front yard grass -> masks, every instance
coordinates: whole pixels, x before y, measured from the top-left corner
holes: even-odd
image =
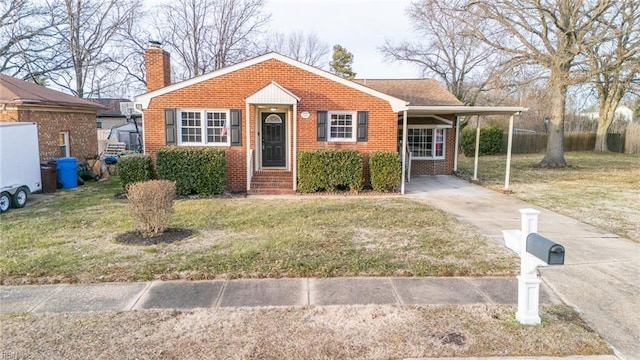
[[[154,310],[114,312],[50,314],[17,314],[0,316],[0,346],[9,358],[83,359],[90,358],[237,359],[394,359],[428,357],[512,356],[555,356],[612,354],[611,350],[603,340],[585,324],[571,308],[565,305],[542,305],[541,310],[542,324],[538,326],[520,325],[514,318],[515,306],[500,305],[382,306],[369,305],[292,308],[231,308],[199,309],[192,311]]]
[[[147,246],[131,246],[115,242],[116,235],[132,230],[127,201],[113,196],[120,191],[117,177],[107,181],[87,184],[74,190],[57,191],[55,195],[21,209],[14,209],[0,216],[0,284],[21,284],[70,282],[144,281],[156,279],[199,279],[253,277],[406,276],[456,276],[515,275],[518,265],[517,258],[510,251],[488,240],[442,211],[396,196],[373,198],[323,198],[303,197],[272,199],[236,198],[183,199],[176,201],[171,227],[193,229],[196,235],[180,242]]]
[[[519,154],[512,157],[510,189],[515,197],[568,216],[640,243],[640,154],[630,154],[583,152],[567,152],[564,156],[571,167],[555,169],[534,167],[542,158],[543,154]],[[504,189],[506,155],[479,157],[478,176],[483,186],[496,190]],[[463,177],[470,178],[473,173],[473,158],[461,156],[458,163],[459,171]]]

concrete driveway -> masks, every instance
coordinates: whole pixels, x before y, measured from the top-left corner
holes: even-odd
[[[628,240],[576,220],[530,204],[507,195],[492,191],[452,176],[414,177],[406,186],[406,197],[429,204],[455,216],[460,220],[477,228],[482,234],[504,245],[502,230],[520,229],[520,214],[518,210],[524,208],[533,208],[540,211],[538,227],[539,233],[563,245],[566,249],[565,266],[543,267],[539,271],[544,282],[566,303],[574,307],[582,316],[613,348],[620,359],[640,359],[640,244]]]

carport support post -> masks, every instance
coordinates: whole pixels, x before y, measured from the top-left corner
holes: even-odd
[[[480,116],[478,115],[477,114],[476,121],[476,128],[477,126],[476,132],[475,153],[474,168],[474,172],[472,180],[477,181],[478,179],[477,175],[478,171],[479,146],[480,140],[480,133],[479,120]]]
[[[508,146],[507,144],[507,157],[506,164],[505,181],[504,190],[507,191],[509,190],[510,173],[511,157],[512,149],[513,135],[514,119],[514,115],[511,115],[509,121]]]
[[[516,319],[521,323],[527,325],[534,325],[542,323],[539,314],[539,289],[541,281],[537,276],[536,271],[536,266],[531,259],[531,255],[526,252],[526,240],[528,235],[532,233],[537,233],[538,216],[540,212],[534,209],[521,209],[521,235],[520,244],[521,272],[518,278],[518,308],[516,314]]]

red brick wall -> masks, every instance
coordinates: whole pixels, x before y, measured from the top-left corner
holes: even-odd
[[[148,92],[170,85],[171,83],[170,54],[159,47],[150,47],[145,50],[146,83]]]
[[[326,148],[339,149],[355,149],[366,154],[372,150],[383,150],[396,151],[397,143],[397,115],[392,110],[388,102],[325,78],[276,60],[270,60],[212,79],[156,97],[151,102],[148,109],[144,111],[145,151],[152,154],[165,145],[164,108],[227,109],[240,109],[242,113],[241,121],[242,129],[242,146],[227,148],[228,189],[232,191],[246,190],[246,159],[245,98],[273,80],[290,91],[301,99],[298,104],[297,145],[298,151]],[[345,110],[356,111],[365,110],[369,112],[368,142],[316,142],[316,114],[317,110]],[[254,133],[256,109],[250,106],[251,134]],[[312,115],[307,119],[303,119],[298,114],[306,110]],[[251,148],[255,149],[255,138],[251,136]]]
[[[38,124],[38,129],[40,160],[45,161],[55,157],[60,157],[60,150],[58,140],[58,134],[63,131],[69,132],[69,148],[71,157],[76,157],[80,160],[87,158],[92,158],[98,155],[98,151],[96,125],[96,111],[88,112],[79,110],[75,112],[51,108],[47,109],[22,109],[4,112],[0,116],[0,121],[9,121],[34,122]]]

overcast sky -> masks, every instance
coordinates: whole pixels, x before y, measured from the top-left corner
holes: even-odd
[[[315,32],[321,40],[328,43],[331,48],[336,44],[340,44],[354,55],[353,69],[357,74],[357,78],[414,78],[419,77],[419,72],[414,66],[395,62],[391,63],[385,62],[378,49],[387,38],[396,42],[411,38],[411,32],[405,12],[410,0],[268,0],[267,10],[272,13],[271,30],[287,34],[291,32],[302,30],[306,33]]]

